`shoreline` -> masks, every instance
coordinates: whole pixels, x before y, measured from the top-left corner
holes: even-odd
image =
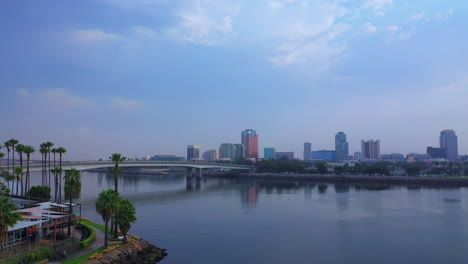
[[[327,175],[305,174],[294,174],[272,173],[208,173],[203,175],[204,177],[217,178],[240,179],[271,180],[291,181],[310,182],[336,183],[359,184],[375,184],[398,185],[412,185],[429,186],[452,187],[468,187],[468,178],[433,177],[421,177],[399,176],[376,176],[354,175]]]

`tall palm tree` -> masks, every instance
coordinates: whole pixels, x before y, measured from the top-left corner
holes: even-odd
[[[136,210],[133,204],[127,199],[122,199],[121,198],[119,207],[117,212],[115,216],[115,221],[119,226],[119,227],[123,234],[124,238],[123,243],[126,244],[128,243],[127,236],[128,231],[130,230],[131,226],[132,223],[136,222],[137,219],[136,214]]]
[[[73,204],[74,189],[74,185],[78,182],[80,181],[80,171],[74,168],[72,168],[72,169],[66,172],[64,177],[66,181],[70,183],[69,194],[70,201],[69,208],[69,214],[70,214],[68,226],[68,236],[70,236],[71,230],[71,214],[73,214],[73,208],[72,204]]]
[[[46,142],[45,145],[47,147],[48,153],[48,186],[50,189],[51,185],[51,154],[50,156],[52,146],[55,144],[51,142]]]
[[[12,204],[10,197],[4,196],[0,196],[0,245],[2,245],[5,241],[6,236],[8,232],[8,227],[11,227],[15,225],[21,218],[21,214],[15,211],[19,209],[13,202]]]
[[[53,155],[53,166],[55,169],[56,165],[56,155],[58,152],[58,148],[53,148],[51,151]]]
[[[62,170],[62,162],[63,154],[64,154],[68,151],[65,148],[61,147],[58,148],[59,158],[59,165]],[[62,179],[60,174],[59,181],[59,203],[63,202],[62,201]]]
[[[15,166],[15,149],[16,145],[20,142],[19,141],[15,139],[11,139],[9,140],[12,150],[12,157],[13,155],[12,160],[13,172],[14,174]]]
[[[110,158],[111,161],[114,162],[115,165],[113,169],[114,175],[115,175],[114,180],[114,189],[118,194],[118,175],[119,175],[121,171],[119,167],[119,164],[123,162],[127,158],[123,157],[120,153],[113,153]],[[111,228],[113,232],[114,236],[114,238],[117,238],[118,237],[117,230],[118,232],[118,227],[116,223],[114,225],[113,220],[112,218],[111,220]]]
[[[30,182],[30,164],[31,154],[35,152],[35,148],[29,145],[25,146],[23,151],[26,155],[27,159],[27,165],[26,163],[27,168],[26,175],[25,186],[24,191],[25,189],[25,193],[29,190]]]
[[[42,156],[42,161],[41,159],[42,167],[42,185],[45,186],[47,185],[46,179],[47,181],[46,174],[46,169],[47,151],[48,153],[46,143],[42,143],[40,146],[40,152]]]
[[[9,156],[11,149],[11,143],[8,141],[7,140],[4,144],[4,145],[7,149],[7,169],[9,172]]]
[[[105,248],[109,247],[108,246],[108,230],[109,220],[113,219],[119,207],[120,199],[118,193],[111,189],[109,189],[101,192],[98,199],[96,203],[96,212],[100,214],[102,218],[105,223]]]
[[[59,186],[58,179],[59,179],[61,174],[62,174],[62,169],[59,167],[54,167],[56,168],[52,169],[52,173],[56,176],[54,178],[55,182],[54,187],[55,188],[54,193],[54,200],[57,204],[58,202],[58,190]]]
[[[24,148],[25,146],[21,144],[18,144],[16,147],[16,152],[18,153],[20,160],[20,167],[23,167],[23,158]],[[21,195],[25,194],[24,193],[24,185],[23,178],[24,172],[23,175],[22,174],[20,179],[21,187]]]
[[[16,194],[19,195],[19,191],[18,188],[20,179],[22,179],[22,178],[25,173],[24,172],[24,168],[22,167],[16,167],[15,170],[15,176],[17,181],[16,190]]]

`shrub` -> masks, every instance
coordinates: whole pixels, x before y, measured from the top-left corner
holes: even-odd
[[[50,200],[51,196],[51,190],[49,187],[45,186],[34,186],[30,188],[30,189],[27,193],[28,196],[35,198],[43,199],[46,200]]]
[[[85,227],[90,231],[90,236],[86,239],[80,242],[80,244],[82,248],[86,248],[90,246],[95,242],[96,238],[96,232],[92,225],[89,225],[89,223],[84,221],[81,221],[81,224]]]

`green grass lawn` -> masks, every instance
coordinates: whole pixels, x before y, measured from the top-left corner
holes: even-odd
[[[88,261],[91,256],[96,253],[102,253],[104,250],[105,249],[104,246],[103,246],[98,249],[80,257],[63,262],[61,263],[66,264],[77,264],[82,263]]]
[[[99,224],[92,222],[83,220],[81,221],[85,221],[88,225],[96,228],[102,231],[103,232],[105,232],[105,226],[101,224]]]

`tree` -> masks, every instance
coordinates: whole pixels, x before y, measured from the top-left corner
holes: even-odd
[[[15,176],[12,174],[7,170],[8,171],[3,171],[2,173],[2,177],[4,178],[8,185],[9,190],[10,189],[10,193],[12,193],[12,185],[11,188],[10,187],[10,182],[15,180]]]
[[[51,151],[53,155],[53,165],[55,169],[56,166],[56,154],[58,153],[58,149],[57,148],[53,148]]]
[[[35,148],[29,145],[28,145],[26,146],[25,146],[23,151],[26,155],[27,159],[27,165],[26,163],[27,169],[26,174],[25,187],[24,189],[25,191],[29,189],[30,181],[30,164],[31,154],[35,152]]]
[[[16,145],[20,142],[19,141],[15,139],[11,139],[9,140],[10,144],[10,145],[12,149],[12,162],[13,172],[13,176],[15,173],[15,149]],[[18,180],[17,182],[17,195],[18,193]],[[13,194],[13,189],[12,192]]]
[[[62,170],[62,162],[63,154],[64,154],[68,151],[65,148],[61,147],[59,147],[57,151],[58,151],[59,155],[59,166]],[[62,180],[61,175],[60,173],[59,182],[59,203],[61,203],[62,199]]]
[[[11,145],[10,141],[6,141],[4,144],[4,145],[7,149],[7,169],[9,172],[9,156],[11,149]]]
[[[16,190],[16,194],[19,195],[18,188],[19,183],[21,178],[22,180],[24,173],[25,175],[24,171],[24,168],[22,167],[16,167],[15,170],[15,175],[17,182]],[[22,193],[23,195],[23,190]]]
[[[54,200],[57,204],[59,199],[58,197],[59,179],[62,173],[62,169],[59,167],[54,167],[56,168],[52,169],[52,173],[54,174]]]
[[[115,216],[115,221],[118,225],[123,234],[124,238],[123,243],[126,244],[128,243],[127,236],[127,234],[131,227],[131,224],[135,222],[137,220],[135,207],[134,206],[128,199],[121,199],[119,207],[117,212]]]
[[[114,162],[115,165],[113,169],[114,175],[114,183],[115,187],[114,191],[118,193],[118,176],[120,172],[119,164],[123,162],[127,158],[123,157],[120,153],[113,153],[110,158],[111,161]],[[117,238],[117,224],[114,225],[113,220],[111,220],[111,229],[113,230],[114,234],[114,238]]]
[[[45,200],[50,200],[51,196],[51,189],[47,186],[32,186],[28,191],[26,195],[31,197],[33,198],[37,198]]]
[[[42,185],[47,185],[46,178],[46,167],[47,151],[46,143],[42,143],[40,146],[41,159],[42,167]]]
[[[50,158],[51,149],[54,144],[55,143],[50,142],[46,142],[45,145],[46,149],[47,147],[48,159],[48,186],[50,189],[51,185],[51,174],[50,176],[51,170],[51,156]]]
[[[109,247],[108,246],[108,230],[109,220],[113,219],[119,207],[120,199],[118,193],[111,189],[109,189],[101,192],[98,199],[96,203],[96,213],[100,214],[105,224],[105,248]]]
[[[21,214],[15,211],[19,209],[13,202],[12,204],[10,197],[4,196],[0,196],[0,245],[4,243],[5,241],[6,236],[8,232],[8,227],[13,227],[21,218]]]
[[[320,174],[324,174],[328,172],[327,166],[326,162],[320,162],[316,164],[316,167],[318,171]]]
[[[66,183],[69,182],[69,187],[70,185],[69,192],[69,197],[70,201],[69,208],[69,214],[70,214],[68,226],[68,236],[70,236],[71,232],[71,214],[73,214],[73,208],[72,203],[73,205],[74,187],[75,183],[81,182],[80,181],[80,171],[74,168],[73,168],[65,173],[65,177]]]
[[[25,146],[21,144],[18,144],[16,148],[16,152],[18,153],[20,160],[20,167],[23,167],[23,155]],[[23,173],[20,178],[19,180],[21,183],[21,195],[24,195],[24,186],[23,177],[24,173]]]

